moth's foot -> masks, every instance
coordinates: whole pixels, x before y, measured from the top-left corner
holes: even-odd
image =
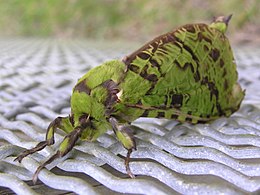
[[[42,166],[39,166],[33,176],[32,180],[34,185],[37,183],[38,177],[39,172],[44,168],[46,167]]]
[[[135,179],[136,178],[134,174],[131,172],[130,167],[128,167],[127,169],[126,167],[127,174],[133,179]]]
[[[24,152],[14,159],[14,161],[19,161],[17,162],[21,163],[22,159],[28,155],[29,154],[25,153],[27,151]]]
[[[37,144],[34,148],[27,150],[26,150],[20,154],[17,158],[14,159],[14,161],[19,161],[17,162],[21,163],[22,159],[27,156],[41,150],[46,147],[46,146],[51,144],[55,142],[52,142],[52,140],[45,140],[47,141],[43,141]]]
[[[127,156],[125,159],[125,165],[127,174],[133,179],[135,178],[135,175],[131,172],[129,164],[130,160],[130,156],[132,152],[132,149],[128,149]]]
[[[58,151],[46,161],[41,165],[39,166],[33,176],[33,179],[32,180],[35,185],[38,179],[38,175],[40,171],[44,168],[45,168],[45,166],[49,164],[54,161],[54,160],[63,156],[64,156],[64,153],[62,153],[59,151]]]

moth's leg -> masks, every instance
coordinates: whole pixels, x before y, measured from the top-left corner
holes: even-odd
[[[64,128],[63,123],[64,120],[68,120],[69,116],[67,117],[58,117],[53,121],[50,124],[47,129],[46,137],[45,141],[43,141],[37,144],[34,148],[27,150],[26,150],[17,157],[14,161],[16,161],[21,162],[23,158],[27,156],[43,149],[47,146],[52,145],[55,143],[54,136],[54,134],[57,128],[63,129]]]
[[[110,117],[112,118],[109,118],[109,122],[110,122],[113,128],[113,130],[116,135],[118,139],[122,144],[128,151],[127,153],[127,157],[125,159],[125,164],[126,170],[128,174],[131,178],[135,178],[135,177],[131,171],[129,166],[130,156],[132,152],[133,149],[136,150],[136,143],[133,134],[133,130],[130,125],[123,124],[119,124],[119,123],[114,117]]]
[[[33,176],[33,183],[35,184],[37,181],[38,175],[41,170],[47,165],[49,164],[56,159],[64,156],[70,151],[71,151],[74,146],[76,142],[79,138],[80,137],[83,130],[83,129],[79,127],[77,128],[76,128],[67,135],[65,137],[61,143],[57,152],[41,165],[39,166]]]

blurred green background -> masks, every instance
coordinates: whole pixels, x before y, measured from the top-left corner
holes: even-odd
[[[0,0],[0,36],[56,37],[61,38],[113,39],[132,40],[148,40],[154,36],[164,33],[171,30],[179,25],[198,22],[204,22],[208,23],[212,20],[213,16],[234,14],[229,28],[229,32],[235,40],[248,40],[257,39],[260,29],[260,0],[211,0],[207,1],[203,0]]]

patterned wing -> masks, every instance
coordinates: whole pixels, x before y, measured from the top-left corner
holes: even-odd
[[[149,88],[145,90],[144,94],[135,105],[128,106],[143,109],[140,115],[144,117],[157,117],[174,118],[182,121],[191,121],[195,123],[199,121],[207,121],[223,115],[228,116],[240,106],[238,104],[236,108],[230,106],[233,87],[236,83],[237,79],[237,74],[232,51],[228,40],[223,33],[204,24],[194,24],[181,27],[174,31],[158,37],[141,48],[123,60],[127,66],[127,70],[136,74],[150,83]]]

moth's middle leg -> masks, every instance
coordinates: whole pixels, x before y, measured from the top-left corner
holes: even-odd
[[[120,124],[114,117],[110,117],[109,120],[113,128],[113,130],[118,139],[122,144],[128,151],[127,153],[127,157],[125,159],[125,165],[127,173],[131,178],[135,178],[134,174],[131,172],[129,164],[131,154],[133,149],[136,150],[136,143],[133,134],[133,127],[132,129],[131,125],[125,124]]]

